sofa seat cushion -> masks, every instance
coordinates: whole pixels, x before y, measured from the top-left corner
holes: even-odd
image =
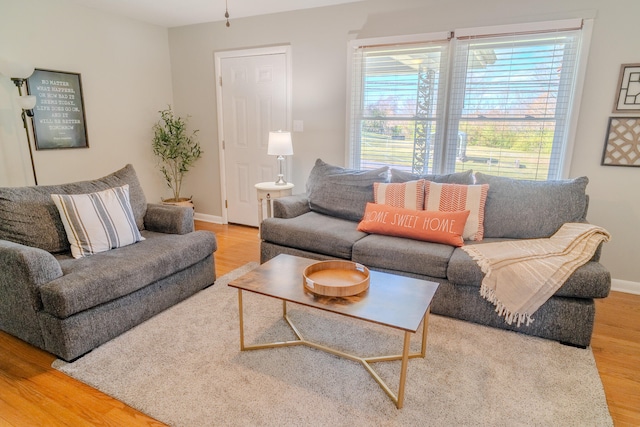
[[[350,260],[354,243],[368,234],[356,230],[359,223],[314,212],[309,212],[290,219],[270,218],[264,220],[261,226],[261,239],[275,244]]]
[[[207,231],[198,231],[184,235],[166,234],[144,231],[145,240],[128,246],[74,260],[70,255],[57,255],[63,272],[63,276],[42,286],[40,292],[44,311],[58,318],[65,318],[85,310],[129,294],[165,277],[189,267],[211,255],[217,248],[214,234]]]
[[[611,281],[610,280],[610,274],[602,265],[595,261],[591,261],[580,267],[573,273],[554,295],[557,296],[579,298],[604,298],[609,294]],[[458,248],[454,252],[449,261],[447,272],[447,278],[452,284],[480,287],[484,276],[480,268],[474,260],[464,251]],[[487,239],[486,242],[503,240],[505,239]]]
[[[448,261],[454,251],[454,246],[435,243],[419,241],[398,237],[372,234],[356,242],[353,247],[352,260],[368,267],[398,271],[428,276],[436,278],[446,278]]]

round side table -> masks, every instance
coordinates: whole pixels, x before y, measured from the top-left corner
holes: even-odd
[[[263,200],[266,200],[267,212],[267,218],[272,217],[272,200],[276,198],[288,196],[292,194],[292,190],[295,184],[289,183],[282,185],[277,185],[273,182],[262,182],[254,185],[257,191],[259,219],[259,228],[263,220]]]

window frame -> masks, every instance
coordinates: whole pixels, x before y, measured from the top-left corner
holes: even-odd
[[[448,163],[455,154],[455,148],[448,142],[452,117],[452,96],[451,92],[454,64],[459,48],[458,44],[460,39],[551,32],[573,29],[580,29],[580,37],[576,51],[577,57],[571,90],[567,98],[568,104],[565,120],[563,142],[559,145],[554,144],[552,156],[557,159],[554,167],[549,170],[548,180],[568,178],[573,154],[576,147],[575,139],[581,104],[593,24],[593,18],[578,18],[574,19],[458,29],[451,31],[400,36],[359,39],[350,40],[348,44],[347,73],[347,117],[345,155],[346,165],[359,169],[360,161],[360,144],[355,145],[353,138],[358,130],[354,129],[356,111],[362,110],[363,94],[362,73],[353,67],[357,66],[355,58],[358,49],[366,47],[387,46],[449,40],[447,74],[440,76],[442,86],[441,91],[444,98],[439,104],[443,103],[444,107],[434,142],[440,146],[433,152],[433,173],[449,173],[454,171]],[[354,81],[356,76],[361,78],[360,82]],[[360,104],[357,110],[355,100]]]

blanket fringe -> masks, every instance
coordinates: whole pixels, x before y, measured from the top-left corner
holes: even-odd
[[[485,274],[489,273],[491,265],[488,259],[487,259],[477,252],[473,246],[465,246],[465,251],[477,264],[480,268],[483,273]]]
[[[504,318],[507,324],[511,325],[516,321],[516,327],[519,327],[523,324],[528,327],[534,320],[528,313],[515,313],[510,311],[496,298],[494,290],[482,285],[480,291],[481,296],[492,304],[496,306],[495,312],[500,316]]]

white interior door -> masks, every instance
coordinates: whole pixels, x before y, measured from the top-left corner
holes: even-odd
[[[266,53],[224,57],[219,59],[219,73],[221,88],[221,99],[218,104],[222,109],[222,139],[223,143],[221,160],[224,172],[223,183],[227,222],[254,226],[258,226],[258,204],[255,183],[275,180],[277,173],[277,161],[275,157],[267,155],[268,133],[273,130],[288,130],[289,116],[289,97],[288,62],[287,53]]]

